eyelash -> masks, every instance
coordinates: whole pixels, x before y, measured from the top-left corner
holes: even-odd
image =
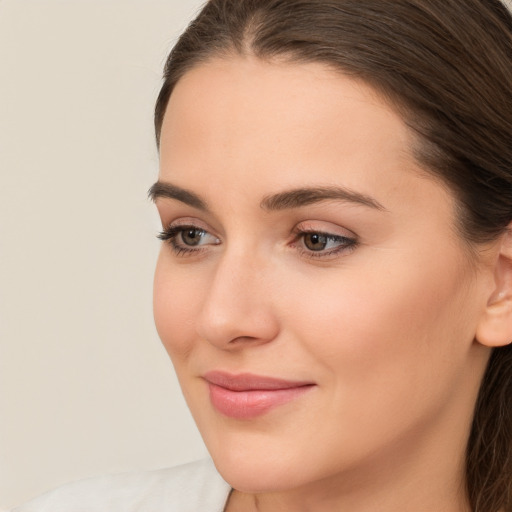
[[[313,259],[324,258],[335,256],[343,252],[351,252],[357,247],[358,243],[357,239],[311,229],[298,229],[294,231],[295,238],[290,246],[296,247],[302,256]],[[211,234],[203,229],[193,225],[180,225],[178,226],[171,226],[157,235],[157,238],[168,244],[177,256],[185,257],[202,252],[205,248],[201,247],[193,248],[193,246],[188,247],[177,242],[177,237],[188,230],[195,230],[199,235]],[[316,235],[324,238],[329,242],[337,242],[340,244],[331,250],[323,251],[315,251],[304,247],[304,238],[308,235]],[[297,244],[302,241],[302,246]]]
[[[194,230],[201,234],[205,234],[209,233],[205,230],[196,226],[190,225],[181,225],[177,226],[171,226],[157,235],[157,238],[170,245],[170,246],[177,256],[185,256],[201,252],[203,248],[195,248],[179,245],[176,240],[177,236],[189,230]]]
[[[291,246],[296,247],[303,256],[313,259],[333,257],[344,252],[352,252],[357,247],[358,243],[357,239],[321,231],[312,229],[298,229],[294,231],[295,239]],[[330,242],[337,242],[340,244],[332,249],[324,251],[315,251],[305,248],[304,243],[305,245],[304,238],[308,235],[316,235],[324,238]],[[296,245],[296,243],[302,241],[302,246]]]

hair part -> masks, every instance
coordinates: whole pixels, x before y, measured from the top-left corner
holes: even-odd
[[[213,58],[249,55],[274,62],[320,63],[371,86],[394,107],[416,136],[415,157],[426,171],[447,185],[457,198],[460,236],[473,248],[502,234],[512,219],[512,15],[500,0],[293,0],[210,0],[180,38],[168,57],[164,72],[164,82],[155,107],[155,128],[158,145],[166,108],[175,85],[188,71]],[[466,478],[469,498],[474,512],[512,512],[512,346],[494,349],[481,388],[467,450]]]

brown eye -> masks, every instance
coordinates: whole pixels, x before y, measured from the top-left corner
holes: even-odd
[[[304,235],[304,244],[308,250],[315,251],[321,251],[326,249],[329,240],[327,236],[319,233],[308,233]]]
[[[302,251],[306,256],[321,258],[332,258],[345,252],[354,249],[358,243],[356,238],[351,238],[340,235],[313,231],[303,231],[298,233],[297,239],[300,243]]]
[[[186,229],[181,232],[181,238],[184,244],[190,246],[198,246],[201,242],[205,234],[205,231],[200,229],[190,228],[191,229]]]
[[[179,256],[183,256],[203,250],[210,246],[216,246],[221,244],[221,240],[202,228],[193,226],[181,226],[170,226],[158,235],[159,239],[169,244],[172,250]]]

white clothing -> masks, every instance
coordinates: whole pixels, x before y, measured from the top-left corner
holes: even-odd
[[[130,473],[89,479],[65,485],[11,511],[12,512],[223,512],[231,489],[218,473],[211,460],[207,459],[168,469],[138,473]]]

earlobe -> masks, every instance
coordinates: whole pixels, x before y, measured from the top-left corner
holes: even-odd
[[[500,239],[499,252],[496,260],[495,269],[495,288],[490,296],[477,328],[476,339],[480,344],[490,347],[498,347],[507,345],[512,343],[512,222]]]

